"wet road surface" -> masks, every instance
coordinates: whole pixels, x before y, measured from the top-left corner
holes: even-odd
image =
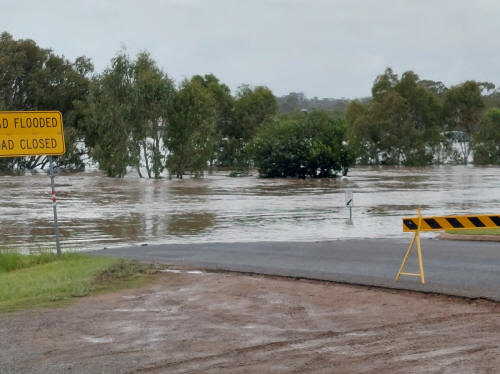
[[[411,239],[353,239],[322,242],[264,242],[242,243],[211,243],[152,245],[116,248],[93,252],[97,255],[116,256],[147,261],[191,265],[204,268],[306,278],[375,286],[439,293],[476,298],[484,298],[500,301],[500,243],[456,241],[446,241],[422,239],[422,247],[426,284],[422,285],[417,277],[402,276],[398,283],[394,279]],[[409,261],[406,271],[417,271],[417,260],[415,251]]]

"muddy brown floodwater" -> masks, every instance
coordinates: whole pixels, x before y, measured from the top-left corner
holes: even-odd
[[[155,283],[144,288],[85,298],[68,307],[21,312],[0,316],[0,373],[172,373],[236,374],[243,373],[457,373],[497,373],[500,366],[500,304],[483,301],[470,301],[456,298],[301,280],[227,273],[215,273],[193,270],[176,270],[169,268],[159,276]]]
[[[108,178],[96,171],[73,174],[58,174],[56,180],[63,249],[85,250],[144,243],[232,242],[265,241],[301,241],[332,240],[340,238],[374,238],[403,237],[401,217],[415,214],[418,206],[422,206],[424,214],[498,213],[500,209],[500,167],[443,166],[424,168],[353,168],[348,177],[324,180],[264,179],[254,177],[230,178],[227,172],[217,172],[200,179],[168,180],[153,180],[139,179],[132,174],[123,179]],[[0,245],[22,249],[54,246],[49,177],[43,172],[22,176],[0,175]],[[354,192],[353,225],[347,224],[348,212],[344,206],[346,189]]]

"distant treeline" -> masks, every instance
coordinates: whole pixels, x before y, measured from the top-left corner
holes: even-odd
[[[346,98],[337,99],[333,98],[317,98],[319,97],[308,98],[302,93],[293,92],[285,96],[277,97],[278,109],[280,114],[285,114],[290,115],[300,111],[323,110],[328,112],[337,118],[341,118],[345,112],[350,100]],[[365,98],[366,99],[358,99],[359,102],[367,103],[369,99]]]
[[[59,167],[71,170],[82,170],[87,162],[94,162],[111,177],[122,177],[133,167],[141,177],[158,178],[167,170],[170,176],[181,178],[186,174],[202,175],[210,166],[227,167],[242,175],[254,166],[262,177],[329,177],[346,172],[354,164],[423,165],[451,162],[467,163],[471,154],[475,163],[500,164],[500,94],[491,83],[470,81],[447,89],[441,82],[422,80],[410,70],[399,77],[388,68],[373,84],[372,97],[358,100],[306,98],[302,93],[292,93],[277,99],[268,87],[242,85],[234,93],[214,75],[197,75],[178,83],[174,82],[145,51],[132,58],[120,50],[102,73],[95,73],[91,60],[83,56],[71,61],[39,46],[33,40],[16,40],[5,31],[0,37],[0,110],[59,110],[63,113],[67,154],[57,159]],[[48,161],[44,156],[0,159],[0,171],[18,171],[44,167]]]

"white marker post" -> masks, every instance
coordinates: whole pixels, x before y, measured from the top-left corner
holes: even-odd
[[[347,222],[349,225],[353,224],[352,217],[353,198],[353,194],[352,190],[346,190],[345,193],[345,199],[346,207],[349,208],[349,218]]]

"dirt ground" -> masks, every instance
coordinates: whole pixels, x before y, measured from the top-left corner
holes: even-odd
[[[156,282],[144,288],[84,298],[67,307],[19,312],[0,316],[0,373],[374,373],[496,373],[500,371],[500,304],[489,302],[320,282],[230,273],[217,273],[181,270],[164,270]]]

